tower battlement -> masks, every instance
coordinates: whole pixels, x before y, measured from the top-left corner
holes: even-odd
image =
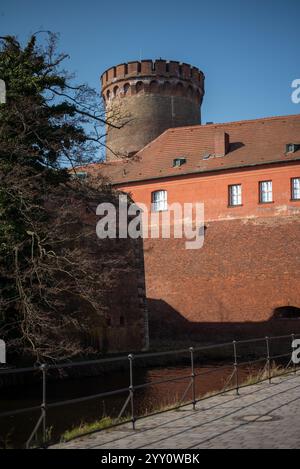
[[[102,97],[107,105],[113,98],[125,96],[132,96],[139,93],[150,93],[162,95],[181,96],[185,96],[191,100],[194,99],[200,103],[204,94],[204,74],[197,68],[185,63],[164,60],[150,60],[134,61],[118,65],[110,68],[103,73],[101,77],[102,91]]]
[[[117,65],[106,70],[101,76],[102,91],[111,84],[128,77],[129,78],[133,76],[146,77],[150,77],[161,76],[167,78],[176,78],[191,81],[197,86],[203,85],[204,75],[198,68],[185,63],[181,63],[177,61],[170,61],[159,59],[157,60],[151,60],[133,61]]]
[[[185,63],[159,59],[153,60],[132,61],[109,68],[101,75],[102,95],[105,104],[108,121],[122,128],[118,129],[107,126],[107,158],[112,159],[133,154],[138,151],[168,128],[187,125],[200,124],[200,108],[204,94],[204,74],[198,68]]]

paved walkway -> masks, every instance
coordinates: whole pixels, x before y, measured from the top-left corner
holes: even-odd
[[[300,448],[300,374],[290,375],[280,378],[275,378],[271,385],[266,382],[242,389],[238,397],[231,393],[221,396],[213,397],[198,403],[196,411],[186,408],[161,414],[138,421],[136,432],[128,424],[109,430],[103,431],[84,437],[79,438],[68,443],[52,446],[58,448],[134,449],[138,448],[153,449],[232,448]]]

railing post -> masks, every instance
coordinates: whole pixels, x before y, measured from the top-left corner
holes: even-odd
[[[239,395],[239,381],[238,370],[237,353],[236,346],[236,342],[234,339],[233,343],[234,361],[234,370],[235,374],[236,388],[236,395]]]
[[[130,381],[129,390],[131,406],[131,417],[133,430],[135,430],[135,422],[134,403],[134,394],[133,375],[133,362],[134,356],[133,354],[129,354],[128,357],[129,361]]]
[[[294,360],[292,360],[293,362],[293,370],[295,374],[297,370],[296,369],[296,364]],[[291,334],[292,341],[292,345],[295,339],[295,334],[293,334],[295,333]],[[292,358],[293,356],[293,348],[292,350]]]
[[[43,444],[45,448],[47,441],[47,436],[46,431],[47,433],[46,426],[46,407],[47,403],[46,398],[46,381],[47,365],[43,363],[40,367],[40,369],[42,373],[42,399],[41,410],[43,426],[42,430],[43,434]]]
[[[269,338],[267,335],[265,338],[266,342],[267,358],[267,367],[268,379],[270,385],[271,383],[271,375],[270,358],[270,353]]]
[[[192,347],[189,348],[191,359],[191,370],[192,388],[192,394],[193,410],[196,410],[196,398],[195,383],[195,379],[194,360],[194,348]]]

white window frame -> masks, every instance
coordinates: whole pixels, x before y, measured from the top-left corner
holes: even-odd
[[[293,177],[295,178],[291,178],[291,199],[294,200],[300,200],[300,177]]]
[[[157,212],[161,211],[165,211],[168,209],[167,196],[167,191],[165,190],[156,190],[158,191],[153,191],[151,194],[151,203],[152,211]]]
[[[259,202],[263,204],[264,203],[272,203],[273,201],[273,187],[272,180],[267,180],[263,181],[260,181],[259,184]]]
[[[230,207],[233,206],[241,206],[242,204],[242,184],[232,184],[230,185],[229,186],[229,199],[228,203]]]

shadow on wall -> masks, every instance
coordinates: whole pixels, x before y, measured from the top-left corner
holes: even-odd
[[[242,142],[234,142],[230,143],[230,152],[232,152],[241,148],[245,146],[246,145]]]
[[[258,338],[268,336],[276,336],[300,333],[300,308],[293,306],[287,306],[277,307],[268,321],[254,322],[197,322],[189,321],[167,303],[162,300],[148,298],[147,302],[149,314],[149,323],[150,343],[157,340],[162,343],[181,342],[185,342],[190,345],[193,342],[214,343],[235,340],[241,340],[249,338]]]

